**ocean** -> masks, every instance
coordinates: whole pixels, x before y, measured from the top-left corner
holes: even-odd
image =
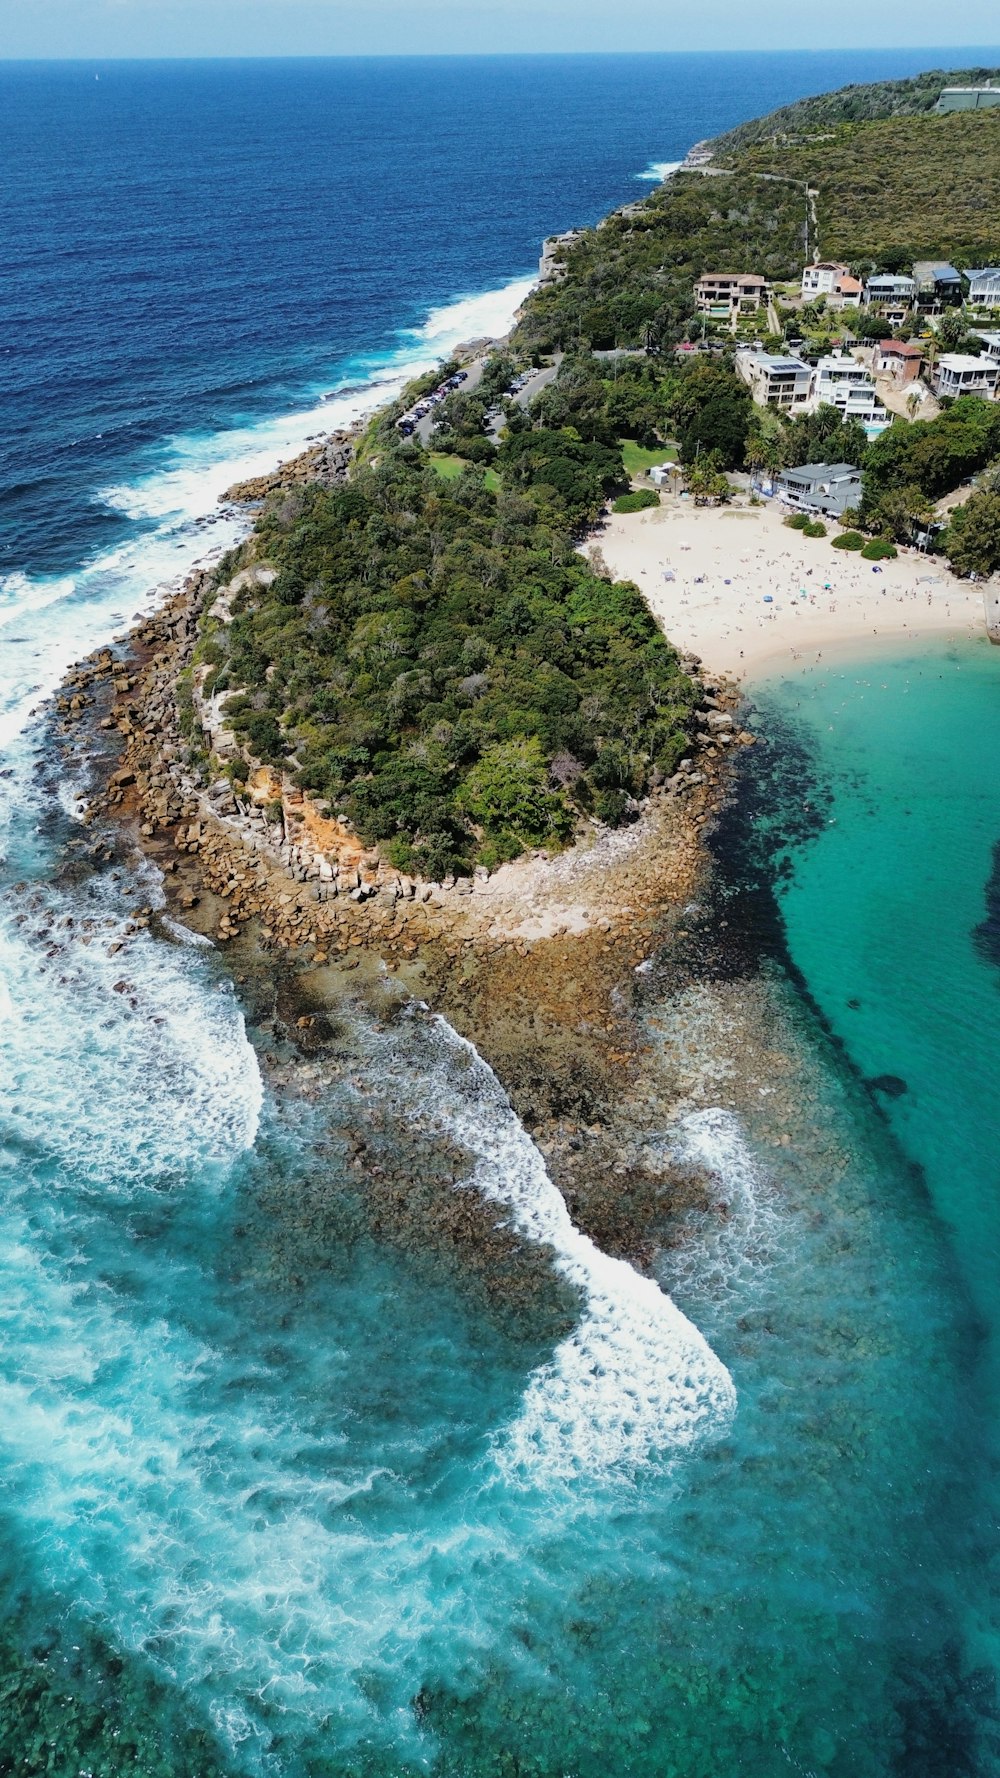
[[[42,705],[65,669],[237,534],[218,492],[373,405],[461,340],[503,331],[531,280],[542,238],[640,194],[697,139],[808,92],[977,57],[975,51],[161,64],[0,64],[5,147],[0,189],[0,856],[0,1767],[23,1773],[432,1778],[766,1778],[792,1772],[883,1778],[1000,1773],[996,1562],[1000,1205],[994,1101],[1000,1018],[997,650],[919,650],[776,680],[755,695],[757,730],[718,834],[712,905],[693,911],[690,976],[657,959],[636,988],[640,1016],[683,1088],[662,1111],[661,1148],[712,1170],[717,1197],[642,1276],[581,1236],[495,1076],[454,1031],[417,1008],[388,1019],[346,1004],[335,1066],[295,1071],[262,1006],[203,942],[128,932],[132,911],[163,903],[155,871],[83,867],[85,761],[55,748]],[[371,1215],[371,1196],[393,1164],[422,1185],[456,1152],[477,1190],[546,1254],[541,1307],[517,1316]],[[356,1135],[381,1166],[358,1184]]]

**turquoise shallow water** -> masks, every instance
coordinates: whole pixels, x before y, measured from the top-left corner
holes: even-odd
[[[997,1767],[993,1557],[996,1492],[991,1268],[996,1220],[986,1034],[997,1027],[997,971],[975,947],[1000,819],[994,782],[996,657],[983,650],[777,684],[760,699],[763,732],[718,845],[729,962],[683,990],[655,967],[638,990],[652,1043],[688,1051],[689,1097],[663,1115],[662,1144],[713,1169],[717,1200],[658,1261],[657,1278],[715,1350],[662,1318],[627,1267],[605,1275],[561,1224],[542,1161],[484,1067],[446,1030],[418,1014],[386,1022],[347,1004],[330,1056],[302,1076],[272,1032],[254,1033],[212,953],[140,935],[109,954],[136,894],[156,900],[156,886],[115,868],[51,880],[60,846],[77,832],[24,740],[9,797],[2,930],[5,983],[0,1495],[5,1535],[2,1754],[28,1772],[438,1775],[442,1778],[832,1773],[841,1778],[993,1773]],[[386,1170],[398,1165],[410,1201],[476,1186],[555,1246],[544,1288],[516,1315],[444,1264],[414,1215],[401,1242],[386,1233]],[[701,1442],[686,1444],[685,1396],[702,1403]]]
[[[984,954],[976,935],[988,914],[987,894],[1000,827],[1000,653],[984,643],[943,652],[933,649],[788,679],[771,691],[775,707],[807,731],[821,779],[834,800],[820,834],[796,862],[781,905],[790,949],[830,1027],[865,1077],[900,1076],[907,1090],[880,1096],[884,1114],[904,1149],[922,1167],[933,1203],[946,1224],[990,1340],[989,1366],[996,1375],[997,1287],[1000,1276],[1000,1153],[997,1090],[1000,1083],[1000,969]]]

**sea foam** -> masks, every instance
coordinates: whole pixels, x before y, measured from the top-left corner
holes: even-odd
[[[63,895],[52,889],[28,891],[5,902],[0,923],[0,1076],[4,1083],[4,1127],[26,1153],[44,1153],[60,1170],[97,1188],[129,1193],[209,1163],[225,1163],[254,1143],[264,1096],[259,1068],[233,993],[211,984],[194,954],[157,944],[147,933],[128,936],[112,887],[95,884],[90,894]]]
[[[639,180],[652,183],[662,183],[674,172],[680,168],[683,162],[678,160],[671,161],[651,162],[647,169],[634,176]]]
[[[563,1197],[549,1177],[540,1153],[521,1124],[496,1076],[474,1047],[438,1018],[427,1035],[434,1066],[419,1079],[420,1108],[475,1158],[470,1186],[507,1211],[513,1228],[523,1237],[551,1248],[555,1269],[579,1290],[583,1305],[579,1324],[528,1382],[517,1418],[497,1434],[494,1452],[506,1477],[532,1482],[625,1474],[688,1450],[706,1435],[726,1430],[736,1408],[735,1388],[729,1373],[698,1330],[654,1282],[625,1262],[607,1255],[573,1225]]]

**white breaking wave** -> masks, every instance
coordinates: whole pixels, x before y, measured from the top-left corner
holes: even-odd
[[[43,1150],[73,1178],[94,1187],[129,1192],[202,1163],[224,1163],[254,1145],[263,1099],[261,1074],[237,1004],[228,989],[212,988],[190,958],[142,933],[127,939],[115,899],[97,894],[82,898],[38,890],[10,899],[0,922],[0,1067],[4,1130],[28,1151]],[[137,899],[152,905],[154,896],[139,878]]]
[[[757,1295],[776,1257],[783,1249],[782,1227],[785,1219],[733,1112],[716,1106],[691,1112],[681,1119],[671,1141],[677,1157],[705,1169],[713,1179],[713,1203],[707,1211],[694,1212],[686,1219],[685,1238],[670,1254],[669,1271],[671,1286],[681,1294],[712,1302],[714,1314],[721,1315],[734,1298],[743,1304]]]
[[[507,1479],[532,1481],[631,1473],[656,1459],[688,1451],[706,1435],[726,1430],[735,1412],[736,1392],[729,1373],[698,1330],[654,1282],[625,1262],[608,1256],[574,1226],[562,1196],[548,1176],[541,1154],[519,1121],[497,1077],[472,1046],[442,1020],[433,1021],[445,1052],[445,1066],[421,1080],[421,1109],[476,1158],[470,1185],[509,1212],[513,1228],[524,1238],[551,1247],[555,1269],[580,1291],[584,1305],[579,1324],[528,1382],[518,1418],[498,1435],[495,1452]]]
[[[465,341],[502,336],[508,332],[518,311],[537,281],[536,277],[526,277],[512,282],[503,288],[476,296],[467,297],[431,310],[425,322],[412,331],[412,337],[427,346],[435,347],[442,353]]]
[[[652,162],[646,170],[634,176],[643,182],[661,183],[682,166],[683,162],[679,160]]]

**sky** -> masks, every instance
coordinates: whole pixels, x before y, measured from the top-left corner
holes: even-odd
[[[996,0],[965,0],[945,16],[937,0],[836,0],[834,7],[806,6],[799,0],[769,0],[764,7],[737,0],[645,0],[626,9],[602,0],[0,0],[0,58],[386,54],[742,49],[800,49],[940,46],[944,36],[954,48],[993,42],[1000,38]]]

